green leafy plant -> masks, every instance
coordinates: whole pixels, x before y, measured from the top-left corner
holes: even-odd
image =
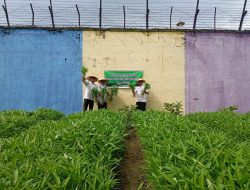
[[[88,69],[87,68],[83,66],[81,69],[82,75],[85,77],[88,71]]]
[[[115,113],[108,111],[100,111],[96,112],[87,112],[74,114],[57,121],[45,121],[35,126],[28,129],[21,135],[15,136],[4,140],[0,139],[1,144],[0,165],[0,185],[1,189],[32,189],[36,190],[45,189],[84,189],[88,190],[103,189],[114,189],[118,182],[115,178],[116,174],[114,170],[119,164],[123,155],[124,147],[123,141],[125,134],[125,129],[124,116],[119,113]]]
[[[124,105],[123,107],[119,109],[119,112],[126,114],[134,112],[136,110],[136,106],[132,105],[130,106]]]
[[[154,189],[160,190],[171,189],[250,189],[250,144],[249,140],[250,130],[250,117],[232,112],[196,113],[185,116],[176,116],[170,113],[154,111],[146,112],[133,112],[132,118],[132,122],[137,130],[144,148],[145,168],[147,175],[147,179]]]
[[[233,112],[237,110],[238,110],[238,106],[236,105],[231,106],[218,109],[220,110],[218,111],[223,111],[221,112],[226,111]]]
[[[39,108],[39,109],[34,112],[34,113],[36,120],[58,120],[64,117],[65,115],[64,113],[56,111],[56,110],[45,108]]]
[[[144,84],[145,90],[147,90],[151,88],[151,85],[148,83],[146,83]]]
[[[172,114],[177,115],[181,115],[183,113],[182,108],[183,110],[182,102],[177,102],[175,103],[165,103],[164,106],[165,111]]]
[[[107,95],[108,91],[107,92],[107,88],[101,88],[101,91],[100,92],[102,96]]]
[[[0,112],[0,138],[6,138],[14,136],[19,134],[23,132],[29,128],[29,127],[34,126],[42,122],[55,120],[54,121],[62,119],[65,115],[63,113],[50,109],[41,108],[33,112],[29,112],[21,110],[13,110]]]
[[[113,96],[117,96],[119,91],[118,92],[118,88],[116,87],[112,87],[111,90],[111,95]]]
[[[135,89],[137,82],[135,81],[131,81],[129,85],[129,86],[133,91]]]
[[[110,91],[110,95],[109,93],[110,97],[109,95],[109,101],[112,101],[114,97],[116,97],[117,96],[119,92],[117,87],[112,87]]]
[[[99,92],[97,87],[94,87],[92,90],[92,94],[95,99],[97,97]]]

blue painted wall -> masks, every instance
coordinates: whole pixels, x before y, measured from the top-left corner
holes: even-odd
[[[18,109],[33,110],[41,107],[52,108],[67,113],[78,112],[82,110],[82,87],[81,78],[82,50],[82,32],[78,31],[72,31],[54,32],[43,30],[11,30],[9,35],[0,30],[0,110]]]

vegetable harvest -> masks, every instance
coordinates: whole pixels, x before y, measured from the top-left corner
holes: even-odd
[[[114,99],[112,98],[117,96],[119,92],[117,87],[112,87],[111,90],[110,94],[109,99],[111,102],[112,100]]]
[[[82,75],[83,76],[85,77],[88,71],[88,69],[87,68],[83,66],[81,69]]]

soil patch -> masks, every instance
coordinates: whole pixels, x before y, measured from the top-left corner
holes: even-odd
[[[130,129],[127,137],[125,143],[126,148],[125,149],[125,154],[124,159],[123,159],[121,164],[119,173],[120,187],[119,189],[124,190],[137,190],[141,189],[148,190],[150,189],[148,183],[146,182],[145,173],[144,173],[142,168],[144,164],[144,161],[142,148],[139,137],[137,136],[136,129],[131,128],[133,129]]]

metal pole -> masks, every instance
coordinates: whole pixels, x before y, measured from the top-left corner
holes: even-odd
[[[33,7],[31,2],[30,5],[32,13],[32,26],[34,26],[34,12]]]
[[[81,23],[80,16],[80,12],[77,4],[76,3],[76,7],[78,15],[78,24],[80,28]]]
[[[50,0],[50,6],[53,11],[52,0]]]
[[[148,29],[148,25],[149,15],[148,2],[148,0],[146,0],[146,29]]]
[[[216,21],[217,11],[217,7],[215,7],[214,16],[214,30],[216,30]]]
[[[173,7],[171,7],[170,18],[170,30],[172,27],[172,19]]]
[[[246,10],[247,0],[245,0],[244,4],[241,18],[239,28],[240,32],[242,29],[243,22],[244,20],[245,15],[246,17],[247,11]]]
[[[4,11],[6,16],[6,20],[7,22],[8,28],[10,28],[10,24],[9,19],[7,7],[6,0],[4,0],[4,5],[2,5]]]
[[[52,27],[55,28],[54,19],[53,10],[51,6],[48,6],[50,12],[52,24]]]
[[[124,18],[124,30],[126,27],[126,15],[125,6],[123,6],[123,10]]]
[[[193,26],[193,30],[197,29],[196,28],[196,24],[198,15],[200,10],[199,9],[199,0],[197,0],[196,10],[195,15]]]
[[[52,23],[52,27],[55,28],[54,18],[53,11],[52,0],[50,0],[50,4],[49,8],[51,16]]]
[[[100,4],[99,13],[99,28],[103,27],[102,26],[102,0],[100,0]]]

